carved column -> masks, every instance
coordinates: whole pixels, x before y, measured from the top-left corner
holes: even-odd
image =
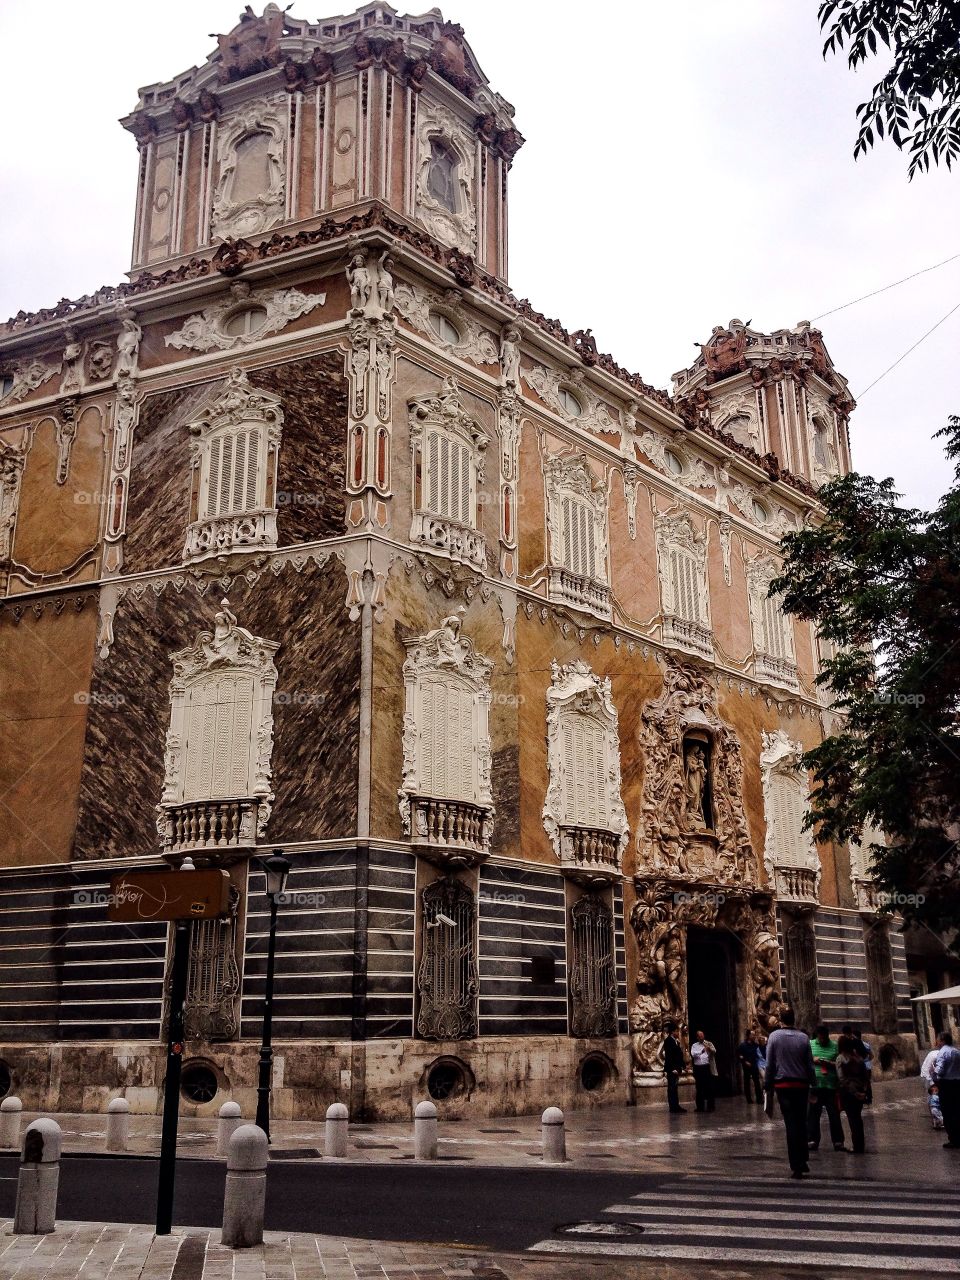
[[[104,574],[110,576],[119,574],[123,564],[123,544],[126,527],[126,517],[133,437],[139,406],[133,374],[118,373],[113,415],[113,436],[109,479],[106,497],[107,508],[104,526]]]
[[[787,998],[795,1013],[797,1026],[811,1033],[820,1020],[820,1006],[813,910],[794,910],[782,912]]]
[[[346,367],[349,384],[347,469],[347,529],[369,532],[389,528],[392,392],[395,368],[396,324],[394,317],[394,284],[386,251],[373,261],[369,249],[354,244],[346,273],[351,287],[350,346]]]

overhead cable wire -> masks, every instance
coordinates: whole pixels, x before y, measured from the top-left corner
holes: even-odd
[[[847,303],[813,317],[814,321],[820,320],[850,307],[860,302],[879,295],[901,284],[946,265],[960,258],[960,252],[934,265],[919,270],[901,279],[852,300]]]
[[[881,380],[915,350],[938,328],[958,310],[960,310],[960,302],[958,302],[919,339],[892,364],[862,391],[855,396],[858,401]]]

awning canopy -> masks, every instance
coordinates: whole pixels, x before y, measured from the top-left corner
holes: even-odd
[[[913,998],[913,1002],[927,1002],[960,1003],[960,985],[958,985]]]

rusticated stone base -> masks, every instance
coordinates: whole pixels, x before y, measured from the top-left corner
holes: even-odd
[[[463,1090],[436,1102],[442,1119],[534,1114],[549,1106],[576,1108],[628,1103],[630,1054],[628,1037],[594,1041],[557,1037],[493,1037],[450,1043],[402,1040],[274,1042],[273,1114],[284,1119],[319,1121],[332,1101],[348,1102],[352,1119],[409,1120],[416,1102],[429,1098],[428,1076],[438,1058],[462,1070]],[[124,1096],[136,1114],[160,1113],[166,1047],[154,1042],[94,1042],[0,1045],[0,1058],[11,1068],[12,1089],[28,1111],[104,1113],[111,1098]],[[259,1044],[247,1041],[226,1044],[190,1044],[184,1065],[201,1060],[215,1071],[221,1088],[211,1101],[199,1106],[181,1098],[181,1115],[214,1117],[224,1101],[237,1101],[246,1116],[255,1113]],[[580,1075],[586,1058],[592,1059],[596,1087],[586,1088]]]

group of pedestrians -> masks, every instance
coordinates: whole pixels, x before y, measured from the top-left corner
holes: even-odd
[[[928,1053],[921,1067],[920,1076],[926,1090],[930,1114],[934,1129],[947,1131],[947,1142],[943,1145],[948,1149],[960,1149],[960,1050],[954,1045],[951,1033],[943,1032],[938,1035],[936,1047]]]

